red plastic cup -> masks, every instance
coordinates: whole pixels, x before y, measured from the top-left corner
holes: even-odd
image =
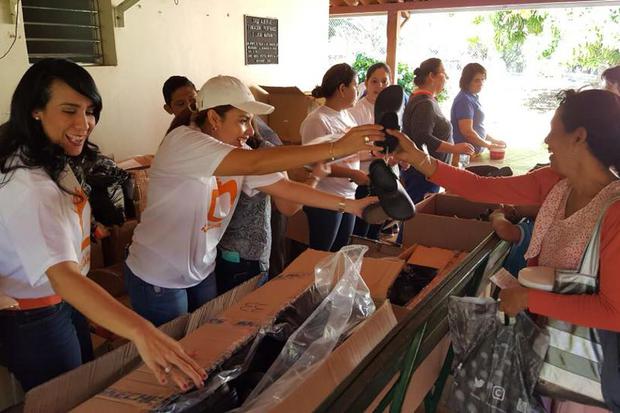
[[[493,160],[500,160],[504,159],[505,155],[506,148],[504,147],[493,147],[489,149],[490,155],[490,159]]]

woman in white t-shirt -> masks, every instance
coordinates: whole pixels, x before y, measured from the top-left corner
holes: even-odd
[[[327,135],[343,133],[356,126],[356,122],[351,116],[348,111],[356,102],[357,88],[356,72],[347,64],[343,63],[332,66],[325,74],[320,85],[312,91],[312,95],[317,98],[325,98],[325,104],[312,111],[301,124],[300,131],[303,145],[313,145],[317,139]],[[309,227],[309,246],[314,249],[329,251],[336,251],[347,244],[354,227],[355,216],[338,211],[332,211],[320,208],[305,207],[304,210],[308,219]],[[358,154],[330,165],[332,174],[318,182],[317,189],[329,192],[348,199],[354,199],[357,185],[368,185],[368,175],[360,170],[360,162]]]
[[[0,293],[16,300],[19,307],[0,311],[0,339],[3,358],[25,391],[80,365],[92,350],[88,329],[84,319],[74,308],[96,323],[134,342],[145,363],[153,370],[162,384],[172,379],[180,388],[187,389],[191,381],[200,388],[207,373],[183,349],[179,344],[120,303],[87,277],[90,261],[90,207],[78,181],[68,164],[68,157],[94,157],[98,149],[88,139],[99,118],[103,103],[92,78],[82,67],[63,59],[44,59],[27,69],[12,97],[10,118],[0,129]]]
[[[160,324],[195,309],[216,296],[216,280],[214,274],[218,244],[231,218],[242,191],[251,196],[258,190],[291,201],[360,215],[363,208],[374,200],[369,199],[357,201],[311,189],[307,186],[288,181],[282,173],[273,173],[347,155],[369,148],[374,140],[383,138],[379,126],[371,125],[355,128],[335,142],[304,147],[292,146],[246,150],[245,142],[253,133],[251,122],[253,114],[268,114],[274,107],[256,101],[247,87],[237,79],[229,76],[218,76],[206,82],[199,92],[194,113],[187,109],[174,120],[159,148],[149,172],[149,203],[135,231],[124,271],[133,309],[155,324]]]
[[[374,112],[376,100],[380,92],[390,85],[391,81],[391,72],[389,67],[385,63],[379,62],[370,66],[367,70],[365,78],[366,95],[358,100],[356,104],[348,111],[358,125],[361,125],[374,123]],[[374,239],[378,239],[382,224],[371,225],[364,221],[361,217],[356,217],[353,234],[367,238]],[[372,153],[368,152],[361,155],[360,166],[360,170],[368,174],[370,164],[374,158]],[[369,185],[358,185],[355,195],[356,199],[364,198],[369,195]],[[398,176],[398,167],[395,167]]]

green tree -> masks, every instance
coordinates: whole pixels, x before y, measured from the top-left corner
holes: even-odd
[[[398,63],[398,76],[397,83],[402,87],[407,95],[411,94],[413,87],[413,80],[414,76],[413,71],[414,70],[410,65],[403,63]]]
[[[602,32],[596,27],[595,32],[594,40],[583,43],[574,48],[572,52],[572,57],[570,61],[566,62],[566,66],[572,71],[580,71],[590,73],[597,73],[603,69],[610,66],[614,66],[620,63],[620,50],[616,47],[611,47],[604,44]]]
[[[561,39],[561,33],[559,28],[554,24],[551,28],[551,32],[552,38],[551,42],[546,49],[542,51],[541,56],[546,59],[550,59],[557,49],[558,46]]]
[[[373,58],[368,56],[363,53],[357,53],[355,60],[352,65],[352,69],[353,68],[357,75],[358,84],[364,83],[367,70],[375,63],[379,62],[379,60]]]
[[[500,11],[493,13],[490,17],[494,30],[494,43],[496,48],[505,64],[507,69],[522,73],[525,65],[525,61],[522,52],[522,48],[529,35],[539,35],[543,32],[545,20],[547,19],[548,13],[535,10],[511,10],[507,11]]]

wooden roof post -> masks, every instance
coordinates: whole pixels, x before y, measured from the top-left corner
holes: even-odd
[[[392,71],[392,81],[395,85],[398,74],[397,47],[400,26],[402,22],[402,16],[400,10],[388,10],[387,29],[387,51],[386,62]]]

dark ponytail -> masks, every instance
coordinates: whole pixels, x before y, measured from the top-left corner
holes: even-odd
[[[329,68],[323,77],[321,85],[314,88],[311,95],[316,98],[328,98],[332,97],[341,85],[349,86],[356,77],[356,73],[351,66],[345,63],[340,63]]]
[[[562,99],[558,110],[565,130],[570,133],[580,127],[585,128],[587,135],[586,141],[593,156],[606,167],[613,168],[617,175],[620,171],[620,97],[609,91],[596,89],[591,89],[578,92],[572,90],[562,91]]]
[[[438,58],[431,58],[422,62],[419,67],[414,70],[414,79],[413,81],[416,86],[421,87],[426,83],[428,76],[432,73],[437,73],[442,65],[442,61]]]

